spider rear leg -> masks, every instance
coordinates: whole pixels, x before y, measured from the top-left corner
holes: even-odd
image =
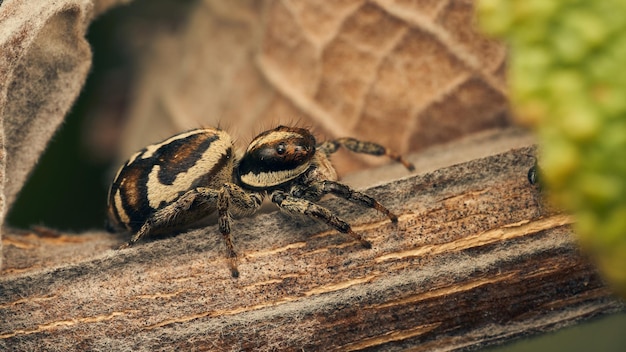
[[[249,193],[245,191],[238,186],[232,183],[226,183],[219,192],[217,204],[218,216],[218,226],[225,242],[227,251],[227,256],[229,260],[229,266],[231,271],[231,275],[235,278],[239,276],[239,272],[237,266],[237,255],[234,249],[231,234],[231,225],[230,227],[231,217],[230,209],[233,205],[238,209],[245,212],[255,212],[262,203],[263,197],[257,193]]]
[[[230,234],[231,230],[230,224],[231,220],[230,209],[231,205],[242,211],[254,212],[260,205],[262,201],[262,195],[255,193],[247,193],[239,187],[228,182],[219,190],[201,187],[188,191],[172,203],[156,211],[133,236],[130,241],[122,245],[119,249],[130,247],[144,237],[155,231],[170,228],[175,229],[178,225],[191,223],[195,220],[201,219],[217,209],[218,213],[218,226],[226,245],[227,256],[229,260],[229,266],[233,277],[239,277],[236,261],[237,257]]]
[[[323,196],[329,193],[365,207],[373,208],[385,215],[394,223],[398,223],[398,217],[375,199],[365,194],[352,189],[348,186],[338,182],[329,180],[325,180],[313,183],[305,188],[298,188],[293,191],[294,196],[312,200],[318,200]]]
[[[339,138],[334,140],[327,141],[317,146],[318,149],[323,151],[328,155],[334,153],[342,146],[351,151],[357,153],[367,154],[377,156],[386,156],[395,161],[400,163],[410,171],[414,171],[415,169],[414,165],[398,154],[383,146],[373,142],[363,141],[354,138],[347,137],[343,138]]]
[[[334,215],[329,209],[318,205],[308,200],[290,195],[282,191],[274,191],[271,196],[271,201],[276,204],[280,208],[289,212],[302,214],[314,219],[320,220],[342,233],[349,235],[359,242],[365,248],[370,249],[372,246],[370,242],[366,240],[360,235],[353,231],[350,224]]]
[[[118,249],[124,249],[132,246],[144,237],[155,231],[170,228],[175,229],[177,224],[192,222],[194,220],[199,220],[208,214],[203,209],[215,207],[218,196],[218,192],[209,188],[196,188],[185,193],[172,203],[158,210],[148,218],[139,230],[131,237],[130,241],[120,246]],[[195,204],[202,204],[202,208],[192,212],[191,210]]]

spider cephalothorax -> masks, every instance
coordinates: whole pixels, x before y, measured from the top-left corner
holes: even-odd
[[[280,126],[260,134],[250,143],[245,152],[240,158],[235,158],[232,140],[226,132],[211,128],[196,129],[173,136],[159,143],[148,146],[135,154],[120,168],[110,188],[108,200],[109,219],[114,228],[126,230],[134,233],[130,241],[121,247],[131,246],[144,236],[162,233],[172,233],[192,228],[209,215],[217,211],[219,228],[226,243],[231,271],[234,278],[239,275],[236,263],[236,256],[230,234],[231,212],[246,215],[256,211],[266,196],[281,209],[288,212],[301,214],[323,221],[340,232],[350,235],[367,248],[371,247],[370,243],[352,230],[349,224],[336,216],[330,210],[314,203],[327,194],[332,194],[364,206],[376,209],[396,222],[398,217],[374,199],[336,181],[337,176],[328,156],[342,146],[354,152],[376,155],[385,155],[405,165],[411,171],[414,167],[400,156],[377,144],[349,138],[342,138],[317,144],[313,135],[304,128]]]
[[[308,130],[299,128],[280,126],[277,128],[260,134],[251,142],[237,167],[237,179],[245,188],[260,190],[266,190],[283,185],[302,175],[310,166],[316,151],[316,140]]]

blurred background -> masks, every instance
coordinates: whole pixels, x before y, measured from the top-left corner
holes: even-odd
[[[514,124],[507,97],[507,47],[474,29],[474,1],[419,1],[399,7],[374,4],[358,7],[352,2],[273,2],[270,7],[254,1],[158,1],[138,0],[106,12],[90,26],[88,37],[93,49],[93,67],[78,101],[51,143],[6,218],[9,225],[24,229],[36,224],[71,232],[104,228],[107,187],[118,167],[133,151],[182,130],[203,126],[220,126],[235,136],[241,148],[258,132],[281,123],[312,127],[319,139],[349,135],[382,143],[402,153],[409,153],[485,130]],[[626,314],[617,314],[489,351],[623,351],[626,347]],[[374,158],[362,157],[355,159],[338,154],[339,173],[346,174],[381,162]],[[263,27],[261,18],[270,19],[274,25]]]
[[[192,1],[163,1],[155,2],[139,1],[130,5],[116,8],[98,18],[89,28],[87,38],[93,50],[93,64],[82,92],[61,127],[48,145],[47,149],[16,200],[7,217],[9,225],[22,228],[38,225],[74,232],[103,228],[106,215],[106,197],[109,185],[117,169],[129,153],[121,150],[121,138],[128,119],[133,83],[141,69],[136,56],[146,49],[145,42],[158,31],[165,32],[174,31],[180,23],[184,22]]]
[[[280,124],[295,124],[312,129],[319,140],[347,136],[378,142],[404,154],[463,137],[475,132],[510,125],[505,78],[506,46],[475,31],[473,24],[473,5],[470,0],[445,3],[416,2],[404,11],[391,15],[384,6],[350,1],[328,4],[324,2],[186,1],[155,1],[137,0],[110,10],[91,25],[87,35],[94,52],[92,69],[79,99],[20,195],[9,216],[9,223],[20,227],[39,224],[76,231],[101,226],[106,188],[119,164],[140,148],[184,130],[205,126],[218,126],[228,131],[242,149],[257,133]],[[334,157],[340,175],[385,162],[379,158],[349,154],[340,150]],[[419,24],[414,15],[424,16]],[[54,199],[54,207],[45,199]]]

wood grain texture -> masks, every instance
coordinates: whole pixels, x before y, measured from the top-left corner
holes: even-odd
[[[376,213],[333,198],[321,202],[346,219],[374,245],[370,251],[320,224],[290,218],[275,212],[233,222],[234,241],[241,258],[239,280],[230,277],[216,225],[169,238],[146,242],[124,251],[108,250],[123,239],[97,232],[80,235],[8,235],[5,239],[5,268],[0,284],[0,350],[202,350],[220,351],[249,350],[414,350],[467,350],[565,326],[598,315],[623,310],[624,303],[613,297],[591,263],[579,252],[571,232],[571,218],[544,205],[538,189],[527,182],[526,172],[533,163],[533,147],[504,148],[519,145],[519,137],[500,134],[498,138],[485,138],[424,155],[434,164],[453,155],[468,155],[473,148],[492,155],[393,180],[366,190],[399,215],[397,226]],[[417,166],[428,164],[426,159],[415,158]],[[360,176],[371,180],[375,172]]]

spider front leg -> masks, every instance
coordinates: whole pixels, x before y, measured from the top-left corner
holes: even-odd
[[[348,186],[338,182],[329,180],[322,180],[304,187],[299,186],[291,190],[291,194],[296,197],[316,201],[320,199],[325,195],[329,193],[365,207],[373,208],[385,215],[394,223],[398,223],[398,217],[376,200],[373,198],[365,194],[352,189]]]
[[[239,273],[237,266],[237,255],[234,249],[231,235],[231,225],[230,227],[231,217],[230,208],[233,206],[242,212],[254,213],[261,204],[263,199],[262,195],[255,193],[250,193],[245,191],[240,187],[232,183],[226,183],[220,191],[217,202],[218,218],[218,225],[226,245],[229,262],[229,266],[231,271],[232,277],[238,277]]]
[[[139,230],[131,237],[130,241],[120,246],[119,249],[127,248],[132,246],[141,239],[153,232],[163,231],[169,228],[173,230],[182,224],[189,223],[199,220],[207,215],[206,209],[215,208],[218,197],[218,191],[208,188],[196,188],[185,193],[172,203],[158,210],[148,218]],[[193,206],[199,207],[192,211]]]
[[[414,171],[415,169],[414,165],[405,159],[400,155],[383,146],[373,142],[361,141],[354,138],[346,137],[344,138],[340,138],[324,142],[317,146],[317,149],[328,155],[334,153],[342,146],[351,151],[357,153],[367,154],[377,156],[386,156],[395,161],[400,163],[410,171]]]
[[[361,243],[363,247],[368,249],[372,247],[370,242],[362,238],[359,234],[355,233],[347,222],[339,218],[326,208],[318,205],[308,200],[290,195],[282,191],[274,191],[271,195],[271,201],[282,209],[292,213],[302,214],[314,219],[321,220],[338,231],[349,235]]]

